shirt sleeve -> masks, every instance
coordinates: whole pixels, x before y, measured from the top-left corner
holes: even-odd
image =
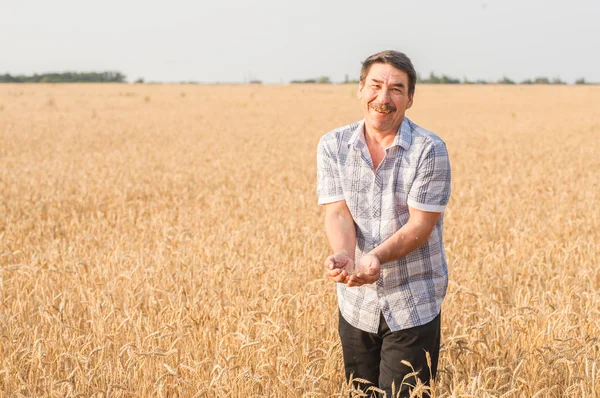
[[[416,175],[408,195],[407,204],[411,207],[428,212],[443,212],[449,200],[451,191],[451,172],[448,154],[445,144],[441,141],[432,143],[425,151],[417,168]]]
[[[327,141],[322,138],[319,143],[317,153],[317,186],[318,204],[321,205],[343,200],[345,199],[340,179],[338,166],[335,157],[327,146]]]

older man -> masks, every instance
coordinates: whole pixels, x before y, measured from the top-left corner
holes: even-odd
[[[325,260],[326,275],[337,284],[339,311],[339,332],[342,344],[346,377],[364,379],[391,395],[393,390],[405,397],[418,380],[409,374],[417,370],[419,379],[426,384],[436,375],[440,343],[440,312],[448,281],[447,264],[442,241],[443,213],[450,196],[450,166],[445,143],[436,135],[420,127],[406,117],[404,112],[412,106],[417,73],[406,54],[394,51],[384,51],[368,57],[362,65],[358,90],[364,114],[364,120],[334,130],[324,135],[318,144],[318,203],[325,206],[325,229],[333,254]]]

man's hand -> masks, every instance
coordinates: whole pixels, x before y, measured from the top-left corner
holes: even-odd
[[[331,255],[327,258],[325,262],[325,273],[330,280],[334,282],[345,283],[348,279],[348,270],[354,270],[354,261],[346,252],[342,252]]]
[[[346,281],[347,286],[354,287],[361,286],[365,284],[371,284],[377,282],[380,276],[380,266],[381,266],[379,258],[375,255],[371,254],[367,254],[361,258],[356,268],[360,270],[357,274],[349,276]]]

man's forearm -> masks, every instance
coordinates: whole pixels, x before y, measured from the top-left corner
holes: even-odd
[[[354,222],[352,218],[349,214],[343,214],[339,212],[327,212],[325,218],[325,224],[326,234],[333,252],[334,253],[346,252],[351,259],[354,259],[356,243],[356,232]]]
[[[401,228],[389,238],[369,253],[377,256],[382,264],[392,261],[404,256],[423,245],[427,242],[432,230],[432,225],[416,222],[409,222]]]

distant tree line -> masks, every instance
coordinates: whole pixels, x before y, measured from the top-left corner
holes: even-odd
[[[53,73],[35,74],[30,76],[22,75],[13,76],[9,74],[0,75],[0,83],[77,83],[81,82],[108,83],[124,83],[126,76],[119,72],[108,71],[106,72],[73,72]]]
[[[417,77],[417,83],[428,84],[508,84],[546,84],[561,85],[568,84],[557,77],[550,79],[546,77],[537,77],[533,79],[526,79],[520,82],[514,81],[506,77],[496,81],[478,80],[471,81],[465,77],[461,80],[457,78],[451,77],[444,74],[439,76],[432,72],[427,78]],[[306,84],[310,83],[317,84],[330,84],[331,82],[330,78],[326,76],[321,76],[323,77],[303,80],[292,80],[291,84]],[[346,84],[356,84],[360,81],[356,79],[350,79],[347,74],[343,83]],[[587,82],[584,78],[580,78],[575,81],[576,85],[587,84],[597,84],[595,83]]]
[[[304,80],[292,80],[291,83],[294,84],[331,84],[332,82],[328,76],[320,76],[322,77],[308,79]]]
[[[104,72],[73,72],[53,73],[35,74],[30,76],[24,75],[11,75],[7,73],[0,76],[0,83],[78,83],[82,82],[99,83],[122,83],[126,82],[126,76],[120,72],[110,71]],[[476,80],[472,81],[466,78],[460,79],[448,76],[444,74],[438,76],[432,71],[427,78],[417,77],[417,83],[428,84],[551,84],[555,85],[568,84],[557,77],[550,79],[546,77],[537,77],[533,79],[526,79],[520,82],[514,81],[506,77],[496,81]],[[289,83],[296,84],[333,84],[332,80],[327,76],[321,76],[319,77],[301,80],[293,80]],[[358,83],[358,79],[350,79],[347,74],[343,83],[348,84],[354,84]],[[575,81],[576,85],[591,84],[599,84],[588,82],[584,78],[580,78]],[[251,84],[262,84],[262,81],[253,78],[248,82]],[[134,83],[145,83],[144,78],[139,78]],[[197,84],[199,83],[190,81],[181,83]]]
[[[550,79],[546,77],[537,77],[533,79],[526,79],[520,82],[513,81],[507,77],[503,77],[502,79],[495,81],[478,80],[472,81],[465,77],[462,81],[458,79],[443,74],[438,76],[431,72],[428,78],[422,79],[419,75],[417,82],[427,84],[505,84],[509,85],[514,84],[526,84],[524,85],[533,84],[558,85],[563,85],[567,84],[566,82],[557,77]],[[580,78],[575,81],[575,84],[593,84],[595,83],[586,82],[584,78]]]

